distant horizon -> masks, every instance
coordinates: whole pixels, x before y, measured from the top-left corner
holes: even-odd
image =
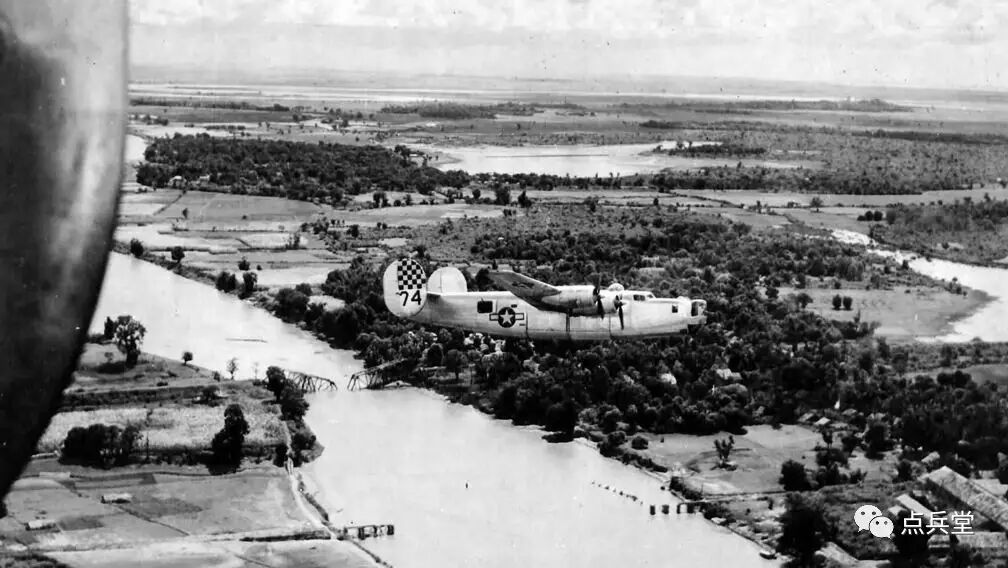
[[[565,84],[584,87],[595,84],[612,90],[586,92],[602,94],[614,93],[627,95],[662,94],[672,97],[693,94],[677,88],[684,82],[690,84],[697,95],[715,95],[714,87],[751,88],[754,92],[723,93],[774,96],[787,96],[762,92],[770,88],[791,86],[811,93],[797,96],[820,96],[832,98],[851,96],[866,98],[903,93],[956,93],[978,95],[1008,96],[1008,88],[942,87],[877,84],[848,84],[819,80],[775,79],[747,76],[714,76],[600,73],[592,76],[529,77],[466,73],[443,73],[376,70],[298,68],[294,69],[230,70],[224,73],[172,65],[135,65],[131,66],[130,84],[229,85],[254,86],[313,86],[328,88],[408,90],[407,86],[397,83],[409,79],[491,81],[499,84],[485,90],[536,92],[531,89],[514,89],[520,84]],[[371,85],[333,83],[350,78],[366,78]],[[464,87],[441,86],[442,90],[465,91]],[[661,89],[657,84],[664,81],[680,82]],[[433,89],[427,85],[416,90]],[[838,91],[827,95],[826,90]]]
[[[424,73],[436,75],[522,77],[524,81],[557,78],[585,81],[626,77],[661,80],[672,77],[714,76],[736,80],[809,81],[853,88],[943,89],[999,92],[1008,91],[1008,37],[1000,32],[1008,27],[1008,5],[975,0],[890,1],[854,0],[796,3],[779,0],[566,0],[502,2],[491,0],[286,0],[278,3],[265,0],[130,0],[131,24],[130,57],[134,65],[164,65],[214,75],[241,73],[268,75],[280,71]]]

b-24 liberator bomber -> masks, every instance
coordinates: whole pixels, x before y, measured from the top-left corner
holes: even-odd
[[[488,334],[492,336],[585,341],[625,338],[661,337],[694,330],[706,321],[706,301],[684,297],[659,298],[649,291],[627,290],[615,283],[604,289],[590,285],[554,286],[512,271],[493,271],[489,273],[490,280],[503,290],[497,291],[468,291],[465,278],[459,269],[451,266],[437,269],[428,278],[422,265],[414,259],[405,258],[389,264],[383,275],[383,293],[386,306],[397,317],[422,323]]]

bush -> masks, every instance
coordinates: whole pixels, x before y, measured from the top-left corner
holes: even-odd
[[[616,431],[608,434],[603,442],[599,446],[600,453],[607,457],[611,457],[620,453],[620,446],[626,442],[626,434],[621,431]]]
[[[304,398],[303,393],[289,380],[287,380],[280,394],[279,401],[280,405],[281,415],[284,420],[288,420],[301,421],[309,408],[309,404]]]
[[[804,465],[794,460],[788,460],[782,464],[779,482],[786,491],[803,491],[809,489],[810,486]]]
[[[116,322],[109,317],[107,317],[104,323],[104,327],[103,334],[105,340],[112,340],[115,334]]]
[[[227,293],[234,291],[237,287],[237,279],[234,274],[226,271],[221,271],[216,278],[215,286],[217,290]]]
[[[816,464],[822,467],[828,467],[832,464],[837,464],[841,466],[846,466],[848,462],[848,456],[841,448],[820,448],[816,450]]]
[[[130,251],[136,258],[140,258],[144,255],[145,249],[143,243],[138,239],[135,238],[130,240]]]
[[[243,272],[243,285],[242,294],[245,298],[250,295],[255,291],[258,279],[257,273],[252,272]]]
[[[631,447],[636,450],[642,450],[647,449],[649,444],[647,439],[641,436],[635,436],[631,442]]]
[[[266,387],[274,396],[278,402],[280,399],[280,395],[286,384],[287,380],[284,371],[280,368],[276,366],[269,366],[266,371]]]
[[[444,354],[443,348],[440,343],[435,343],[429,347],[426,354],[426,366],[436,367],[441,365],[443,360]]]
[[[789,494],[787,498],[787,509],[781,517],[781,535],[778,542],[777,551],[794,556],[801,566],[812,566],[812,560],[816,551],[836,536],[836,527],[829,524],[823,512],[821,505],[816,501],[808,500],[797,494]]]
[[[213,459],[216,464],[238,467],[243,457],[243,448],[245,436],[249,431],[249,426],[239,404],[230,404],[225,411],[225,422],[223,427],[214,437],[211,444]]]
[[[84,464],[105,467],[125,465],[134,449],[139,438],[139,429],[135,426],[130,425],[123,429],[115,425],[93,424],[88,427],[75,427],[70,430],[64,440],[61,454],[63,459]]]

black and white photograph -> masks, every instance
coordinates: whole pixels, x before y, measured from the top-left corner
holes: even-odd
[[[991,0],[852,1],[703,0],[0,0],[0,568],[813,568],[1008,568],[1008,3]]]

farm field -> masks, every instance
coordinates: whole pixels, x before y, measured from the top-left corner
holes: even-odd
[[[140,406],[129,406],[82,411],[61,412],[55,415],[39,443],[39,452],[53,452],[59,450],[68,432],[75,427],[85,427],[97,423],[118,426],[122,428],[132,425],[140,428],[141,446],[152,451],[209,449],[212,436],[224,426],[223,406],[205,406],[160,404],[156,407]],[[272,407],[257,403],[241,405],[250,430],[245,439],[246,446],[271,447],[284,440],[279,413]]]
[[[964,189],[931,191],[919,194],[899,195],[864,195],[817,193],[771,192],[747,190],[705,190],[677,189],[671,193],[687,197],[720,200],[744,206],[754,206],[758,203],[764,206],[775,207],[786,207],[790,203],[800,207],[809,207],[813,198],[819,198],[824,207],[877,208],[898,204],[949,202],[966,199],[981,200],[985,194],[996,200],[1008,200],[1008,190],[996,184],[971,189]]]
[[[913,341],[917,338],[940,336],[950,332],[955,321],[968,316],[987,302],[989,298],[980,292],[972,291],[966,296],[958,295],[939,288],[912,286],[900,286],[890,290],[808,288],[802,290],[780,287],[779,292],[782,297],[803,292],[811,297],[812,301],[805,309],[828,319],[850,321],[857,317],[866,322],[875,322],[879,325],[874,334],[895,341]],[[832,299],[837,294],[852,297],[852,310],[833,310]]]
[[[136,466],[113,473],[94,470],[61,473],[63,467],[51,461],[33,463],[33,471],[17,482],[6,500],[8,515],[0,520],[0,536],[41,550],[54,549],[87,550],[105,547],[119,547],[161,542],[169,543],[193,537],[233,537],[254,533],[290,534],[315,532],[318,526],[297,503],[284,470],[273,466],[249,466],[237,473],[213,476],[194,468],[189,469],[154,466]],[[53,528],[36,531],[25,530],[25,523],[42,519],[55,521]],[[102,504],[102,496],[111,493],[131,495],[130,503]]]

